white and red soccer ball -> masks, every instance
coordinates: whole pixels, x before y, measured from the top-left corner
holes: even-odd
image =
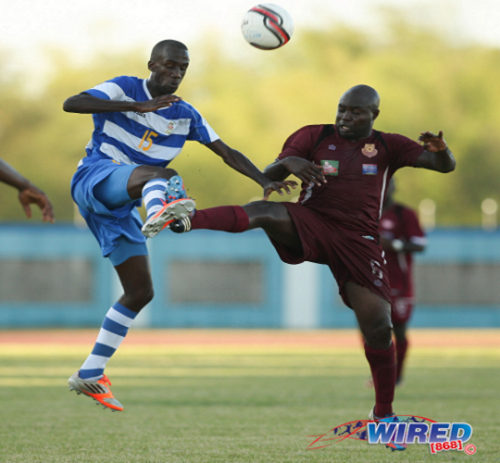
[[[280,47],[286,44],[290,39],[294,30],[293,20],[289,13],[283,8],[277,5],[268,3],[260,4],[253,7],[244,15],[241,27],[245,40],[253,46],[260,49],[267,50],[272,50]]]

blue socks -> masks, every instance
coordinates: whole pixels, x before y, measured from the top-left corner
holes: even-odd
[[[167,202],[166,197],[166,191],[168,187],[168,180],[160,178],[161,179],[154,179],[149,181],[143,186],[142,193],[143,199],[147,214],[147,220],[163,208],[164,204]]]
[[[79,375],[81,379],[97,380],[101,378],[107,363],[116,350],[120,345],[127,333],[137,313],[116,302],[107,312],[93,349],[91,353],[82,365],[79,371]]]
[[[163,208],[164,204],[183,198],[187,198],[182,179],[180,176],[176,175],[167,180],[163,178],[153,179],[147,182],[143,187],[142,194],[147,214],[147,220]]]

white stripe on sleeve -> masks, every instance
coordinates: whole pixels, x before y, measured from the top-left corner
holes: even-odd
[[[100,91],[106,94],[112,100],[122,100],[126,96],[120,86],[115,83],[111,82],[104,82],[93,87],[93,89]]]

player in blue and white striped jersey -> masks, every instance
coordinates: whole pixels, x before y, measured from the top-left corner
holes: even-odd
[[[93,115],[95,129],[92,139],[87,148],[87,155],[91,158],[95,156],[115,159],[126,164],[154,165],[164,167],[179,154],[186,140],[193,140],[206,144],[213,142],[219,138],[213,130],[194,107],[180,99],[167,107],[151,112],[140,113],[136,111],[97,113]],[[96,86],[84,93],[106,100],[137,102],[141,102],[153,99],[147,85],[147,80],[126,76],[120,76]]]
[[[265,198],[273,191],[288,191],[292,182],[271,181],[243,154],[225,144],[195,108],[174,95],[185,74],[189,64],[189,54],[185,45],[175,40],[166,40],[154,45],[148,65],[151,74],[148,79],[126,76],[117,77],[67,99],[63,107],[66,112],[93,114],[94,130],[90,141],[86,148],[86,156],[80,162],[71,184],[72,195],[89,227],[99,243],[103,256],[109,258],[116,270],[125,292],[108,311],[92,352],[80,368],[69,380],[70,388],[93,398],[109,409],[122,410],[122,406],[113,396],[109,388],[110,382],[103,372],[107,362],[121,343],[136,314],[153,298],[153,288],[144,236],[152,237],[166,226],[173,216],[186,215],[195,209],[194,201],[187,197],[182,180],[175,170],[167,167],[170,161],[178,155],[187,140],[199,141],[219,156],[226,164],[257,182],[263,187]],[[144,226],[136,208],[142,201],[146,204],[147,217]]]

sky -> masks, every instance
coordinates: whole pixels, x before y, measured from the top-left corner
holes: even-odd
[[[6,49],[15,53],[14,67],[29,67],[42,58],[35,52],[47,45],[71,49],[75,59],[84,59],[102,47],[120,50],[144,45],[148,51],[154,43],[165,38],[174,38],[191,44],[209,31],[216,30],[222,41],[221,46],[245,47],[240,28],[243,14],[258,2],[254,0],[35,0],[0,0],[0,49]],[[338,21],[383,34],[378,14],[387,6],[403,8],[413,20],[445,32],[461,43],[476,42],[500,48],[500,0],[276,0],[273,2],[288,10],[294,19],[295,29],[293,40],[300,40],[300,30],[306,27],[326,28]]]

